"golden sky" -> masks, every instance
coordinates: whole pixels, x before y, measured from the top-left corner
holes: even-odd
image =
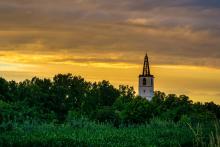
[[[141,72],[144,57],[147,50],[149,56],[152,72],[155,76],[155,89],[168,93],[185,94],[190,96],[193,101],[213,101],[220,104],[220,5],[219,0],[175,0],[160,1],[158,0],[141,0],[137,1],[131,0],[28,0],[0,0],[0,76],[10,80],[21,80],[35,76],[46,77],[51,77],[55,74],[60,73],[72,73],[75,75],[80,75],[91,81],[108,80],[117,87],[120,84],[127,84],[133,86],[137,89],[138,76]]]

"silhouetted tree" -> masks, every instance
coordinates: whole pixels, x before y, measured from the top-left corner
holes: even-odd
[[[120,85],[118,89],[105,80],[97,83],[86,82],[81,76],[74,76],[71,74],[57,74],[52,80],[48,79],[42,79],[35,77],[30,80],[25,80],[18,83],[14,81],[7,81],[0,77],[0,121],[15,119],[21,121],[26,119],[26,117],[37,118],[43,121],[57,119],[61,122],[65,121],[68,112],[72,112],[72,114],[83,115],[89,118],[103,122],[107,121],[113,123],[117,126],[121,123],[131,124],[144,123],[153,117],[157,117],[161,119],[165,119],[177,122],[182,120],[184,117],[192,121],[190,122],[204,122],[217,119],[220,119],[220,106],[212,102],[206,103],[193,103],[188,96],[182,95],[178,96],[174,94],[166,94],[157,90],[152,100],[150,101],[135,95],[134,87]]]

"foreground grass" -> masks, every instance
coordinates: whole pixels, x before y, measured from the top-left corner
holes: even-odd
[[[207,129],[204,125],[197,128],[190,127],[182,123],[175,123],[157,120],[152,120],[149,124],[138,126],[123,127],[117,128],[107,124],[98,124],[81,119],[77,120],[72,120],[67,123],[62,125],[46,124],[40,124],[36,122],[32,122],[28,121],[22,124],[14,124],[13,129],[10,131],[0,132],[0,146],[91,146],[134,146],[193,146],[203,144],[205,145],[208,141],[210,136],[211,130]],[[215,144],[215,137],[211,137],[214,146]]]

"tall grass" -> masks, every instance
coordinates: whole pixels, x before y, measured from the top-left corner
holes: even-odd
[[[215,127],[215,131],[211,133],[209,143],[209,145],[207,146],[212,147],[220,147],[220,130],[219,123],[216,123]]]
[[[205,135],[204,133],[203,135],[203,129],[200,125],[199,123],[194,129],[190,123],[186,123],[192,132],[192,133],[194,136],[193,146],[198,147],[220,147],[220,133],[219,122],[215,122],[214,124],[213,122],[213,125],[215,129],[212,130],[209,134],[209,140],[206,140]],[[212,127],[211,125],[210,127]]]
[[[158,119],[154,119],[148,124],[141,125],[137,126],[133,125],[134,126],[116,128],[109,124],[98,124],[94,122],[89,121],[83,118],[81,119],[73,119],[64,124],[43,123],[32,121],[27,121],[24,123],[15,125],[12,130],[5,132],[0,132],[0,146],[92,146],[115,146],[113,147],[122,146],[175,146],[188,146],[199,145],[204,139],[209,134],[203,131],[205,130],[202,125],[195,127],[191,126],[191,128],[183,123],[175,123],[167,121],[163,121]],[[219,144],[219,135],[217,129],[210,137],[210,146],[214,145],[217,147]]]

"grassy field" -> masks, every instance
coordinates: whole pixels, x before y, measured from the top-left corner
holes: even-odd
[[[76,120],[74,119],[65,124],[59,125],[42,123],[33,121],[27,121],[22,124],[13,123],[10,131],[1,131],[0,136],[0,146],[92,146],[90,147],[97,146],[148,146],[187,146],[185,147],[194,146],[219,146],[219,134],[216,134],[215,127],[213,123],[213,127],[202,125],[198,125],[193,128],[190,124],[184,123],[175,123],[153,119],[149,124],[136,126],[131,126],[116,128],[109,124],[98,124],[94,122],[91,122],[85,119],[80,119]]]

